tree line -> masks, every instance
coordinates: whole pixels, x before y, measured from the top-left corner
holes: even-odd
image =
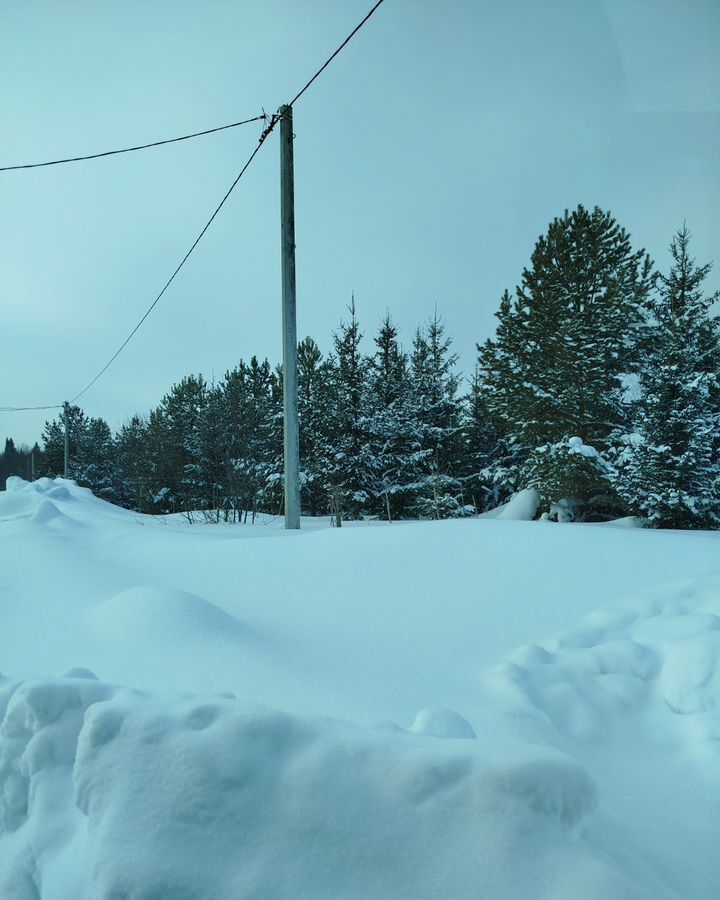
[[[720,326],[711,309],[719,297],[702,289],[711,266],[693,261],[685,225],[672,237],[670,271],[658,272],[645,251],[633,249],[629,235],[607,211],[580,207],[554,219],[539,240],[514,292],[505,291],[500,302],[496,335],[480,346],[472,378],[463,380],[442,319],[437,315],[416,330],[408,350],[401,345],[396,324],[388,313],[374,332],[370,353],[361,351],[362,334],[354,299],[326,355],[309,336],[298,347],[302,511],[308,515],[331,515],[335,523],[363,517],[438,518],[473,515],[493,508],[524,487],[537,490],[539,515],[558,520],[598,521],[637,514],[651,527],[718,527],[720,523]],[[71,477],[110,501],[146,513],[199,510],[218,520],[244,521],[260,512],[282,512],[282,368],[253,356],[211,384],[201,374],[184,377],[147,416],[135,415],[114,434],[104,419],[87,417],[79,407],[70,408]],[[63,466],[63,426],[60,418],[46,423],[37,473],[59,475]]]

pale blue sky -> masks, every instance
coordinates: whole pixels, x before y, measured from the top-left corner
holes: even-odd
[[[714,0],[388,0],[295,108],[299,335],[312,334],[325,350],[354,290],[362,327],[368,339],[388,307],[409,345],[414,327],[439,307],[468,374],[474,363],[474,346],[492,333],[500,294],[516,284],[536,239],[555,215],[580,203],[609,209],[661,266],[673,231],[687,219],[697,259],[718,261],[709,287],[720,286],[719,222],[720,190],[720,4]],[[273,110],[290,98],[370,8],[372,0],[123,0],[40,0],[7,2],[0,5],[0,166],[90,152],[173,136]],[[109,358],[162,286],[255,145],[261,129],[252,126],[152,151],[30,172],[0,173],[0,303],[1,307],[0,406],[59,402],[76,394]],[[175,380],[190,372],[219,375],[253,353],[280,360],[278,147],[271,137],[192,258],[132,343],[83,400],[84,409],[117,425],[136,411],[148,412]],[[40,436],[45,413],[0,414],[0,436],[28,442]]]

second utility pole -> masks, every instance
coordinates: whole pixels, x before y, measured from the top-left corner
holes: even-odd
[[[69,478],[69,404],[67,401],[63,403],[64,440],[64,478]]]
[[[295,252],[294,187],[293,134],[292,106],[283,105],[280,109],[281,205],[282,300],[283,358],[284,459],[285,529],[300,529],[299,430],[297,379],[297,342]]]

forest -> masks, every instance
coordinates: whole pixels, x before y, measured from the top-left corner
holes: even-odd
[[[711,266],[692,259],[689,230],[684,224],[672,237],[670,270],[660,272],[608,211],[580,207],[553,220],[538,241],[517,286],[500,298],[496,335],[478,346],[476,366],[468,379],[459,374],[451,339],[439,314],[417,328],[407,349],[389,312],[375,330],[367,353],[354,298],[326,353],[308,336],[298,346],[302,512],[307,516],[331,515],[334,523],[367,517],[395,519],[471,516],[492,509],[523,488],[538,491],[538,515],[557,521],[601,521],[632,515],[651,528],[717,528],[720,524],[720,322],[712,310],[719,293],[707,294],[704,283]],[[257,513],[282,513],[282,367],[252,356],[213,382],[192,373],[171,387],[154,410],[126,421],[115,433],[104,419],[88,417],[79,406],[69,408],[70,477],[113,503],[144,513],[190,512],[212,521],[253,521]],[[58,476],[63,472],[64,425],[60,417],[46,423],[41,441],[32,451],[7,439],[0,460],[0,485],[12,474],[34,476]]]

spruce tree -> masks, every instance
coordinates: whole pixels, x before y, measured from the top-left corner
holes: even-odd
[[[493,424],[484,395],[483,383],[477,365],[468,383],[468,393],[462,398],[461,415],[461,443],[458,449],[459,456],[457,462],[464,503],[472,505],[477,513],[496,506],[506,498],[499,491],[493,476],[492,465],[504,449],[501,438]]]
[[[80,485],[90,488],[96,496],[114,503],[119,500],[121,487],[118,482],[115,452],[115,444],[110,426],[101,418],[90,418],[84,423],[84,427],[75,434],[75,455],[71,458],[69,475]]]
[[[323,477],[329,497],[335,524],[339,526],[344,518],[358,518],[367,507],[368,489],[362,457],[362,452],[366,439],[366,385],[367,363],[360,350],[361,334],[353,296],[349,310],[351,319],[342,322],[333,336],[334,352],[331,362],[330,402],[325,415],[322,454]]]
[[[389,521],[406,515],[415,498],[419,464],[423,457],[418,426],[414,409],[407,353],[400,347],[397,329],[388,312],[382,322],[374,340],[376,349],[369,361],[368,381],[369,385],[366,433],[362,454],[365,481],[374,500],[373,512]]]
[[[443,518],[457,514],[463,507],[461,488],[457,468],[461,445],[460,422],[460,405],[457,395],[460,379],[454,370],[458,355],[451,352],[452,340],[446,335],[443,321],[436,312],[424,329],[418,329],[415,335],[411,360],[412,394],[415,420],[419,435],[419,469],[415,510],[422,517]]]
[[[641,373],[642,400],[633,433],[625,439],[625,448],[619,458],[618,491],[634,511],[645,517],[651,527],[694,528],[720,527],[720,325],[709,311],[720,295],[703,295],[703,283],[711,268],[709,264],[698,266],[688,253],[690,233],[684,226],[674,236],[670,247],[673,263],[669,273],[658,277],[658,290],[648,303],[654,326],[646,360]]]
[[[330,442],[325,423],[332,400],[332,365],[326,360],[315,341],[309,336],[298,344],[298,395],[300,430],[301,504],[303,511],[311,516],[321,515],[328,507],[328,489],[323,476],[323,448]]]

